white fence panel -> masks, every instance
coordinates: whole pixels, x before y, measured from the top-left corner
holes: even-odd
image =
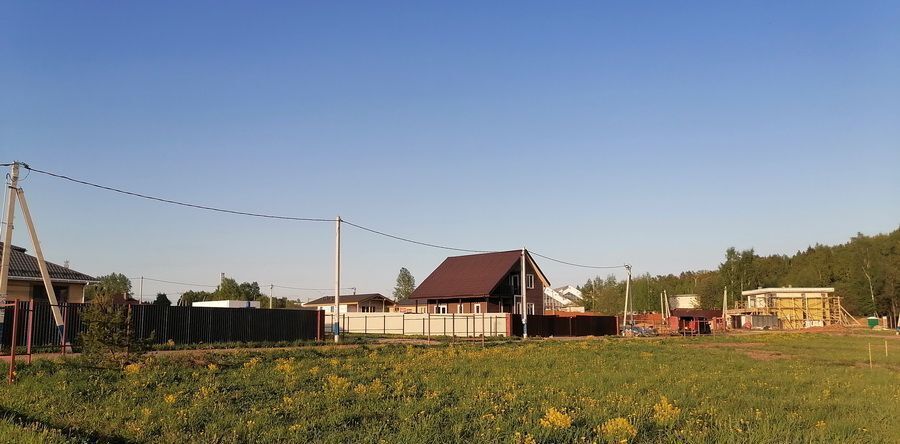
[[[452,336],[456,337],[509,336],[507,329],[507,313],[432,314],[428,313],[360,313],[343,313],[339,314],[341,333],[410,335],[417,336]],[[330,331],[334,321],[334,314],[325,312],[326,331]]]

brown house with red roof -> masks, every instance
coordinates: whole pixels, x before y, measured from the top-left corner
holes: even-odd
[[[448,257],[416,288],[409,298],[420,306],[425,305],[429,313],[445,314],[466,313],[521,313],[521,271],[522,250],[507,251]],[[543,288],[551,285],[530,254],[526,250],[524,255],[526,267],[526,286],[525,293],[529,314],[543,314]]]

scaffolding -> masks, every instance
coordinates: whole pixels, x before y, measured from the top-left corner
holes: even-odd
[[[832,288],[774,288],[741,292],[747,299],[743,301],[735,301],[735,308],[727,311],[730,316],[759,315],[775,315],[783,329],[798,329],[839,325],[844,326],[859,325],[858,321],[854,318],[843,308],[840,296],[835,295]]]

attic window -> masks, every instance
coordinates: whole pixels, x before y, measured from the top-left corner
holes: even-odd
[[[520,284],[519,279],[519,275],[517,274],[512,274],[514,275],[510,275],[510,286],[518,288]]]
[[[532,274],[527,274],[526,277],[526,288],[531,289],[535,288],[534,285],[534,275]]]

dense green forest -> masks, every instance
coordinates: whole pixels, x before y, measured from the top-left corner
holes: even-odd
[[[761,287],[800,286],[809,287],[834,287],[837,294],[843,298],[844,307],[853,314],[870,315],[877,311],[881,315],[897,316],[900,305],[900,227],[891,233],[867,236],[860,233],[846,243],[834,246],[816,245],[790,255],[758,256],[753,249],[740,251],[730,247],[725,253],[724,260],[716,270],[683,272],[679,275],[634,276],[632,282],[635,311],[659,310],[660,293],[665,290],[669,295],[682,294],[698,294],[703,308],[721,308],[724,287],[728,286],[730,302],[739,297],[741,291]],[[612,276],[598,277],[581,286],[587,309],[605,313],[617,313],[622,311],[624,303],[625,282]]]

